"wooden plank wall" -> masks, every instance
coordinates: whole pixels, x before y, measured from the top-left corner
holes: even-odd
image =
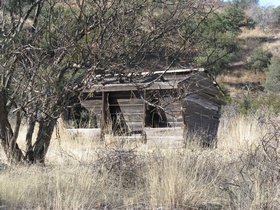
[[[181,127],[183,124],[183,119],[182,115],[181,102],[178,100],[173,99],[175,98],[169,97],[165,97],[161,99],[160,100],[160,104],[162,107],[165,113],[167,121],[166,123],[171,127]]]
[[[219,123],[221,106],[224,104],[221,93],[217,88],[211,78],[204,72],[198,72],[185,75],[169,75],[163,78],[161,82],[155,83],[154,85],[142,90],[144,94],[140,96],[138,89],[131,84],[128,86],[121,84],[116,90],[117,84],[109,85],[105,87],[97,93],[92,95],[81,102],[82,106],[96,113],[99,120],[102,119],[102,114],[106,114],[111,121],[113,130],[118,130],[125,129],[121,132],[143,131],[145,127],[184,127],[184,125],[190,130],[196,131],[201,130],[205,131],[212,136],[216,136]],[[107,100],[106,105],[109,109],[105,110],[102,100]],[[101,98],[106,93],[107,99]],[[106,113],[102,113],[102,110],[106,111]],[[146,98],[143,101],[142,97]],[[101,126],[99,122],[98,126]],[[135,88],[129,89],[131,87]]]
[[[100,99],[89,99],[91,100],[87,100],[81,101],[81,105],[91,112],[96,114],[97,127],[99,128],[102,126],[100,125],[102,114],[102,100]]]
[[[117,98],[116,100],[112,101],[109,104],[112,118],[120,120],[123,118],[125,121],[125,126],[126,126],[128,130],[126,131],[130,132],[137,131],[142,131],[144,126],[144,105],[145,105],[143,100],[138,98]]]
[[[207,75],[197,74],[180,86],[183,88],[184,96],[182,99],[182,105],[184,116],[184,121],[188,130],[194,132],[198,132],[196,131],[207,133],[209,138],[214,138],[216,137],[219,124],[219,120],[221,113],[221,107],[224,103],[220,98],[222,97],[221,92],[217,89],[212,81],[207,78]]]

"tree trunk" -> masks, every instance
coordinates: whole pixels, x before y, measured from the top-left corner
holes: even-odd
[[[45,157],[48,150],[48,148],[50,144],[52,134],[57,121],[57,119],[55,118],[50,118],[46,119],[42,119],[39,123],[39,128],[37,137],[36,141],[34,145],[34,151],[33,149],[34,155],[34,161],[37,162],[44,164],[45,162]]]
[[[34,132],[35,126],[36,121],[35,121],[32,117],[29,121],[27,129],[26,138],[26,150],[27,152],[32,150],[33,146],[32,148],[32,137]]]
[[[10,161],[20,162],[23,158],[23,154],[21,150],[16,142],[20,125],[20,113],[18,110],[16,113],[17,117],[15,129],[15,134],[13,131],[10,123],[8,118],[8,114],[9,112],[6,105],[7,104],[6,91],[2,88],[0,91],[0,136],[1,146],[2,146],[7,157]]]
[[[32,143],[32,139],[35,128],[36,120],[35,121],[35,116],[32,116],[29,120],[27,129],[26,138],[26,150],[25,161],[27,161],[29,163],[33,163],[34,161],[34,155]]]

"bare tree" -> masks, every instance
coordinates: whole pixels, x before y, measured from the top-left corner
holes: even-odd
[[[1,143],[8,158],[12,160],[19,161],[23,158],[23,154],[16,143],[21,121],[21,110],[17,106],[18,91],[20,88],[20,84],[18,83],[20,79],[17,75],[17,64],[18,60],[17,51],[19,37],[21,32],[29,20],[31,25],[35,26],[38,15],[35,11],[43,4],[44,0],[37,0],[30,4],[24,5],[22,1],[17,2],[15,1],[1,1],[1,35],[0,40],[1,60],[0,69],[1,73],[0,84],[0,121],[0,137]],[[15,128],[13,130],[8,115],[12,108],[16,108],[13,112],[16,116]],[[31,16],[32,14],[35,14],[32,19]]]
[[[251,7],[246,9],[246,14],[254,20],[258,25],[261,29],[263,31],[273,28],[276,21],[276,18],[274,14],[273,13],[273,7],[264,7],[257,5],[252,5]]]
[[[114,0],[110,1],[98,0],[88,0],[72,1],[64,0],[50,1],[38,0],[31,3],[25,3],[16,11],[9,10],[7,5],[2,5],[2,30],[4,35],[2,39],[1,69],[0,114],[0,136],[2,145],[10,159],[19,161],[23,159],[28,161],[44,163],[46,155],[57,120],[71,98],[83,88],[83,83],[96,82],[92,80],[96,74],[112,74],[127,77],[128,73],[133,73],[139,71],[153,71],[159,68],[167,69],[173,66],[189,66],[198,53],[199,45],[194,35],[201,25],[213,10],[215,6],[211,3],[188,0],[179,1],[125,0]],[[16,144],[21,115],[28,119],[28,127],[26,139],[26,154]],[[17,116],[16,126],[13,131],[8,115],[10,111]],[[32,142],[35,123],[40,124],[36,140]],[[132,80],[138,79],[130,75]]]

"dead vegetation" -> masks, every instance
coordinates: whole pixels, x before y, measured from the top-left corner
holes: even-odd
[[[46,167],[36,166],[6,166],[0,168],[0,206],[4,209],[109,209],[261,209],[278,209],[280,205],[280,179],[279,168],[280,170],[279,123],[276,118],[263,117],[259,114],[248,116],[242,116],[225,112],[219,130],[217,149],[203,149],[194,146],[190,148],[176,147],[160,147],[143,144],[120,144],[111,145],[98,141],[92,136],[71,138],[61,126],[58,130],[60,135],[54,135],[47,158]],[[1,152],[0,158],[5,157]]]

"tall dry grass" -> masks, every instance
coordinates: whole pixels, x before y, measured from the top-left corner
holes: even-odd
[[[61,125],[53,138],[47,158],[46,167],[22,165],[1,167],[0,172],[0,208],[5,209],[280,209],[280,170],[279,141],[280,135],[278,129],[280,125],[266,118],[261,118],[257,115],[246,116],[236,115],[225,115],[221,121],[219,131],[217,148],[211,149],[195,147],[188,149],[178,147],[174,148],[153,147],[141,144],[118,144],[110,145],[99,141],[93,136],[70,136]],[[0,155],[3,163],[3,154]]]

